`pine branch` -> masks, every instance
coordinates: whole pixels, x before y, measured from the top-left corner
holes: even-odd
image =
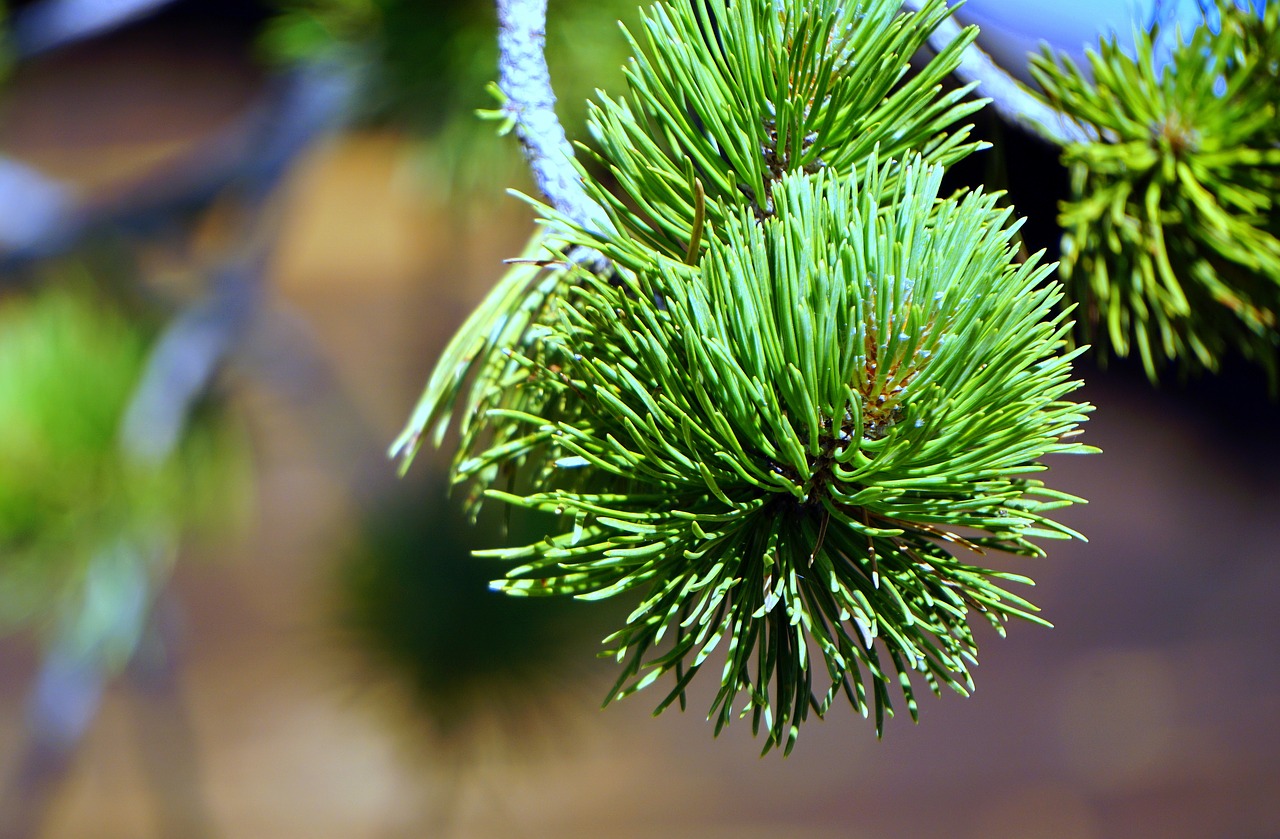
[[[717,729],[747,713],[768,748],[790,751],[808,714],[823,716],[840,694],[881,729],[896,705],[917,716],[912,673],[932,691],[969,692],[977,647],[970,619],[1044,621],[1006,585],[1029,580],[971,563],[991,549],[1041,556],[1037,540],[1077,536],[1048,516],[1077,499],[1032,480],[1042,455],[1091,451],[1072,439],[1091,408],[1067,399],[1074,389],[1060,289],[1034,258],[1020,263],[1010,242],[1017,229],[992,195],[940,196],[943,169],[977,148],[960,122],[982,105],[941,84],[960,62],[976,31],[962,30],[911,76],[908,62],[950,14],[944,0],[902,15],[900,0],[872,0],[853,7],[834,0],[713,0],[657,5],[644,12],[624,95],[602,95],[589,118],[598,156],[618,194],[589,178],[582,187],[608,223],[582,225],[573,204],[542,208],[562,247],[595,248],[616,266],[607,279],[572,263],[516,265],[449,345],[395,451],[409,459],[427,429],[441,433],[455,412],[463,429],[452,478],[470,486],[471,498],[548,512],[556,517],[544,539],[491,553],[513,564],[494,587],[514,595],[604,598],[632,591],[642,602],[606,643],[622,665],[612,700],[672,675],[674,684],[657,709],[684,702],[686,688],[713,656],[721,684],[710,709]]]
[[[539,189],[557,211],[577,225],[588,228],[597,226],[602,215],[599,206],[591,201],[583,187],[581,174],[575,166],[573,149],[555,112],[555,98],[545,57],[545,29],[547,0],[498,0],[500,89],[507,98],[504,109],[515,121],[516,132]]]
[[[1185,370],[1214,370],[1228,350],[1238,352],[1264,369],[1273,390],[1280,389],[1280,132],[1276,127],[1280,118],[1280,6],[1272,4],[1259,14],[1220,0],[1215,15],[1174,45],[1166,65],[1157,66],[1157,30],[1139,34],[1130,53],[1110,38],[1086,55],[1092,72],[1088,76],[1066,56],[1056,57],[1047,50],[1032,61],[1032,72],[1055,107],[1090,136],[1063,149],[1063,162],[1071,172],[1071,194],[1058,220],[1064,229],[1062,271],[1071,296],[1082,303],[1081,340],[1099,343],[1101,352],[1138,356],[1153,381],[1173,364]]]

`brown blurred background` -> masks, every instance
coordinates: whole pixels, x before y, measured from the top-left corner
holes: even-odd
[[[385,118],[363,121],[309,144],[270,199],[272,239],[265,306],[276,318],[226,370],[223,384],[252,433],[258,475],[253,526],[225,543],[207,542],[187,548],[166,597],[172,659],[163,679],[135,666],[109,683],[94,721],[64,773],[52,779],[39,837],[309,837],[782,837],[816,835],[884,839],[947,835],[976,839],[1105,839],[1127,837],[1262,839],[1280,836],[1280,548],[1280,414],[1248,371],[1156,391],[1127,366],[1083,367],[1084,397],[1098,406],[1086,436],[1104,455],[1052,461],[1051,483],[1091,502],[1062,516],[1091,542],[1051,545],[1049,559],[1006,562],[1037,580],[1034,598],[1056,629],[1014,625],[1004,641],[987,632],[974,697],[923,698],[919,726],[897,718],[877,743],[871,725],[844,709],[807,726],[792,757],[760,757],[745,720],[714,741],[701,713],[713,694],[705,678],[693,688],[690,711],[649,718],[655,694],[599,710],[614,667],[591,659],[602,631],[593,615],[553,625],[564,655],[527,673],[516,659],[439,706],[428,676],[396,670],[401,658],[368,647],[369,632],[351,626],[348,592],[369,521],[384,515],[392,530],[458,515],[440,512],[439,458],[423,456],[403,482],[382,453],[404,422],[442,344],[531,233],[530,215],[517,200],[440,183],[442,154],[412,126]],[[0,115],[0,150],[72,183],[84,201],[110,203],[236,120],[269,78],[252,45],[258,18],[226,15],[223,28],[198,15],[138,25],[23,63],[9,81]],[[147,235],[129,240],[151,281],[181,287],[191,266],[228,248],[236,197],[216,192],[182,218],[181,246],[157,246]],[[11,777],[24,742],[24,706],[40,661],[31,637],[0,641],[0,781]],[[433,551],[430,536],[406,588],[449,577],[466,550]],[[281,330],[311,348],[303,374],[267,374]],[[1021,210],[1052,214],[1053,172],[1025,179]],[[451,617],[447,632],[485,637],[480,608]],[[499,626],[489,646],[498,661],[524,655]]]

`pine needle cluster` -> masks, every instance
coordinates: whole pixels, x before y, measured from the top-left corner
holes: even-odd
[[[1280,190],[1280,7],[1272,3],[1259,14],[1222,0],[1214,16],[1184,39],[1177,34],[1168,63],[1157,61],[1161,32],[1139,33],[1131,56],[1109,39],[1087,57],[1092,79],[1068,59],[1045,52],[1034,60],[1032,71],[1052,104],[1096,139],[1067,146],[1062,156],[1071,173],[1071,195],[1059,217],[1064,229],[1062,269],[1070,298],[1081,302],[1084,340],[1099,341],[1121,357],[1136,352],[1153,380],[1170,362],[1189,370],[1215,370],[1225,352],[1235,350],[1262,367],[1276,388],[1280,369],[1280,218],[1275,197]]]
[[[979,106],[941,88],[971,30],[911,77],[907,63],[948,10],[939,0],[910,15],[888,0],[851,7],[829,0],[656,5],[644,15],[624,98],[602,95],[592,115],[596,154],[614,176],[616,193],[590,181],[586,188],[605,209],[604,229],[585,229],[543,207],[551,233],[504,279],[448,347],[396,451],[409,458],[428,429],[440,436],[456,410],[462,432],[454,479],[472,487],[471,498],[554,512],[563,525],[533,544],[490,552],[514,565],[494,587],[515,595],[638,596],[639,606],[605,644],[623,666],[610,700],[672,675],[675,683],[658,707],[684,701],[685,689],[709,661],[719,668],[720,688],[710,708],[718,731],[736,715],[749,715],[768,748],[790,750],[808,713],[825,714],[840,694],[879,728],[898,700],[916,716],[912,672],[933,690],[970,691],[977,644],[968,619],[979,613],[999,631],[1010,616],[1041,622],[1032,605],[1005,587],[1030,580],[980,565],[989,550],[1041,556],[1036,539],[1076,536],[1048,515],[1078,500],[1034,480],[1044,455],[1089,451],[1071,439],[1090,408],[1075,402],[1060,290],[1034,258],[1019,265],[1012,242],[1017,226],[992,194],[941,195],[943,169],[975,148],[957,122]],[[571,258],[575,246],[603,253],[612,269],[591,271]]]

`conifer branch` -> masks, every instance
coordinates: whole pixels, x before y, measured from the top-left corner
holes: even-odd
[[[641,14],[623,95],[600,94],[589,115],[594,157],[611,173],[610,184],[574,177],[568,197],[544,174],[578,169],[564,150],[540,53],[543,0],[502,0],[504,83],[514,121],[539,144],[526,150],[552,207],[541,207],[558,246],[591,248],[614,264],[611,277],[544,258],[546,246],[536,242],[449,344],[393,453],[409,460],[427,431],[439,438],[454,415],[461,433],[451,479],[466,486],[472,510],[485,501],[552,514],[545,536],[528,544],[479,552],[511,563],[495,588],[513,595],[601,599],[632,592],[642,601],[605,644],[621,666],[612,701],[674,676],[658,711],[684,699],[685,689],[708,662],[721,683],[710,710],[716,731],[743,714],[770,747],[789,752],[806,717],[823,716],[842,695],[880,730],[895,708],[917,717],[916,687],[968,694],[978,647],[971,620],[1045,622],[1007,585],[1028,579],[973,563],[990,550],[1042,556],[1038,540],[1078,536],[1048,516],[1079,500],[1035,480],[1043,455],[1090,452],[1072,439],[1091,407],[1068,399],[1076,387],[1064,339],[1070,327],[1048,266],[1016,260],[1010,214],[993,195],[942,196],[943,170],[976,148],[963,121],[983,104],[965,98],[973,86],[943,89],[977,31],[966,27],[911,77],[908,63],[950,13],[945,0],[930,0],[906,15],[899,0],[731,0],[660,2]],[[539,65],[517,88],[505,77],[523,72],[510,50]],[[528,104],[546,105],[530,132]]]
[[[1173,365],[1185,371],[1216,371],[1223,357],[1234,351],[1262,368],[1273,391],[1280,390],[1280,194],[1277,69],[1280,64],[1280,8],[1273,4],[1260,13],[1219,0],[1195,30],[1179,34],[1164,58],[1158,29],[1138,34],[1132,47],[1122,47],[1112,35],[1085,54],[1090,73],[1047,48],[1032,60],[1031,71],[1054,108],[1090,134],[1093,140],[1064,147],[1061,159],[1070,172],[1070,194],[1058,220],[1064,231],[1061,271],[1069,295],[1081,303],[1080,340],[1094,344],[1100,353],[1138,357],[1154,381]]]
[[[497,0],[499,24],[499,86],[507,99],[502,108],[515,120],[515,130],[539,189],[557,211],[577,225],[589,228],[597,226],[603,212],[589,197],[583,187],[582,178],[575,166],[573,149],[555,112],[555,98],[545,57],[545,31],[547,0]]]

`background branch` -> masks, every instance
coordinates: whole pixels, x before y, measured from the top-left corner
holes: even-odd
[[[979,82],[978,94],[990,98],[992,108],[1005,121],[1062,146],[1095,140],[1084,129],[1067,118],[997,65],[990,56],[974,42],[963,51],[954,75],[964,82]],[[961,26],[951,15],[941,21],[929,37],[929,43],[939,53],[961,34]],[[903,7],[918,12],[924,4],[924,0],[903,0]]]

